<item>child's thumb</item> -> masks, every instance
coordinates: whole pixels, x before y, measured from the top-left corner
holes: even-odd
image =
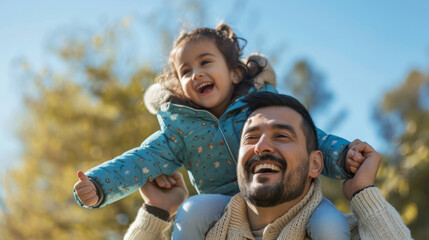
[[[80,169],[77,173],[77,178],[78,176],[79,180],[84,181],[84,180],[88,180],[88,177],[84,174],[86,173],[83,173]]]

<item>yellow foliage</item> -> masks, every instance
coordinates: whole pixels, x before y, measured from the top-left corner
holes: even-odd
[[[429,75],[419,71],[413,70],[399,87],[385,94],[382,105],[383,114],[385,119],[381,120],[382,126],[387,126],[392,123],[392,128],[385,131],[391,133],[392,141],[393,149],[396,143],[400,143],[397,153],[393,151],[387,157],[392,159],[393,161],[387,164],[386,170],[381,171],[382,186],[381,188],[382,192],[394,205],[398,209],[402,209],[401,214],[404,221],[409,227],[415,239],[426,239],[429,234],[428,226],[429,222],[429,218],[424,214],[417,214],[420,212],[428,212],[429,187],[428,183],[429,159],[429,110],[421,105],[422,101],[427,101],[427,92],[426,90],[429,86]]]
[[[408,154],[410,152],[411,148],[409,144],[405,143],[404,143],[399,146],[399,150],[402,156],[404,156]]]
[[[348,201],[344,198],[338,198],[340,199],[336,199],[336,201],[334,203],[338,210],[339,210],[343,213],[348,213],[352,212],[350,210],[350,202]]]
[[[428,146],[422,145],[420,146],[419,146],[417,150],[417,154],[418,154],[420,159],[423,160],[428,158],[429,154],[429,150]]]
[[[92,44],[97,47],[100,47],[102,44],[102,40],[103,40],[101,36],[100,35],[96,35],[94,36],[93,36],[92,40]]]
[[[103,59],[104,63],[97,66],[88,63],[86,50],[98,44],[100,48],[93,49],[104,55],[104,47],[112,49],[112,46],[103,46],[115,41],[107,41],[112,31],[107,31],[86,42],[66,41],[65,48],[57,50],[66,64],[80,60],[80,68],[69,68],[78,76],[85,76],[84,81],[80,79],[72,79],[69,75],[55,74],[54,70],[41,69],[41,74],[28,75],[34,84],[31,95],[26,98],[26,111],[19,129],[20,138],[23,145],[22,163],[17,169],[10,171],[2,181],[5,197],[1,200],[5,207],[0,209],[0,231],[2,239],[96,239],[121,238],[128,224],[134,217],[142,202],[141,196],[134,194],[105,208],[94,210],[83,209],[75,202],[72,190],[77,179],[76,172],[80,169],[84,171],[116,156],[134,147],[139,146],[144,139],[159,128],[155,117],[142,108],[142,89],[151,83],[157,73],[145,68],[138,69],[127,79],[120,79],[113,70],[115,61],[109,53]],[[117,216],[122,216],[119,223]]]
[[[408,225],[415,221],[418,215],[418,206],[414,203],[410,203],[406,205],[402,212],[401,217],[405,224]]]
[[[28,71],[30,67],[29,68],[29,63],[25,61],[21,63],[21,68],[22,66],[23,71]]]
[[[407,133],[410,134],[414,134],[417,129],[417,126],[415,122],[413,121],[409,121],[406,127]]]
[[[399,194],[403,196],[404,196],[408,195],[409,191],[409,185],[407,180],[402,178],[402,179],[399,180],[398,189]]]
[[[133,17],[131,16],[127,16],[123,18],[121,22],[122,27],[127,27],[132,23],[133,19]]]

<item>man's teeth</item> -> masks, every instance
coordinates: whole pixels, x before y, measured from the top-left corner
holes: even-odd
[[[278,172],[282,170],[277,166],[273,164],[264,163],[264,164],[257,165],[254,170],[254,173],[257,173],[262,170],[268,170],[276,172]]]

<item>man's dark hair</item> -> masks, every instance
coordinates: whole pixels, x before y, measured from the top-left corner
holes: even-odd
[[[255,92],[250,94],[241,100],[248,105],[249,110],[252,112],[259,108],[275,106],[279,106],[288,107],[294,110],[300,114],[303,118],[302,125],[302,129],[306,138],[306,144],[307,150],[310,154],[310,152],[318,149],[318,145],[316,128],[312,119],[307,109],[298,100],[293,97],[288,95],[272,93],[272,92],[261,91],[259,92]]]

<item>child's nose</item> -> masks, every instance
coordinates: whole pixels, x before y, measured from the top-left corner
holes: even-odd
[[[193,79],[195,80],[203,77],[203,73],[198,71],[195,71],[193,74]]]

